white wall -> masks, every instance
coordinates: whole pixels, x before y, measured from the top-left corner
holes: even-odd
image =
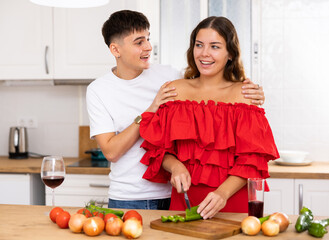
[[[288,149],[305,150],[310,152],[309,159],[320,161],[329,161],[329,96],[328,92],[329,86],[328,70],[329,42],[329,0],[323,0],[309,1],[305,0],[261,0],[262,17],[261,40],[262,45],[261,78],[265,90],[266,100],[265,109],[274,133],[278,149]]]
[[[29,151],[44,154],[57,154],[69,157],[78,157],[78,143],[79,125],[88,125],[89,123],[85,103],[85,96],[86,86],[42,86],[14,87],[0,86],[0,156],[8,156],[8,149],[9,127],[17,125],[17,119],[20,117],[36,117],[38,125],[36,129],[28,129]]]

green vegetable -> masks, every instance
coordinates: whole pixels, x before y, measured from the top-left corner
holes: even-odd
[[[300,212],[300,214],[296,222],[295,227],[296,231],[298,232],[302,232],[308,229],[310,225],[313,220],[313,215],[310,209],[303,207]]]
[[[185,221],[190,221],[195,220],[202,219],[201,215],[198,212],[197,214],[197,210],[199,206],[193,206],[195,207],[191,207],[191,210],[187,209],[184,211],[186,212]]]
[[[166,222],[169,221],[167,216],[161,216],[161,220],[162,222]]]
[[[324,219],[326,220],[318,220],[312,221],[310,225],[309,224],[308,233],[311,235],[315,237],[322,238],[328,231],[327,232],[326,228],[329,224],[329,219]]]
[[[185,222],[186,218],[185,220],[185,217],[178,215],[177,214],[178,221],[183,222]]]
[[[173,222],[177,222],[178,220],[177,216],[175,215],[172,215],[168,216],[168,221]]]
[[[161,216],[161,221],[164,222],[182,222],[195,220],[202,219],[201,215],[197,213],[197,210],[199,206],[195,206],[190,209],[192,210],[186,209],[186,216],[184,217],[179,215]]]
[[[161,216],[161,221],[164,222],[185,222],[185,217],[178,215],[171,215],[169,216]]]
[[[266,221],[268,220],[271,215],[270,215],[263,217],[259,218],[261,224]]]
[[[103,208],[99,206],[96,206],[95,203],[96,202],[90,201],[86,207],[89,211],[93,212],[97,211],[103,213],[105,215],[109,213],[115,214],[117,216],[121,218],[124,214],[124,212],[120,210],[115,210],[108,208]]]

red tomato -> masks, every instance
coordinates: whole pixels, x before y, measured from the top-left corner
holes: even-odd
[[[85,208],[81,208],[83,209],[80,209],[76,212],[82,214],[86,216],[88,218],[93,216],[89,210]]]
[[[100,212],[96,211],[92,213],[94,215],[92,216],[97,216],[103,219],[104,219],[104,214]]]
[[[118,218],[117,215],[110,213],[109,213],[104,216],[104,220],[105,226],[106,224],[109,218],[110,219],[112,217],[114,218]]]
[[[68,224],[70,219],[70,213],[66,211],[61,212],[57,217],[56,220],[57,225],[61,228],[68,228]]]
[[[141,222],[141,224],[143,224],[142,220],[142,216],[136,211],[134,210],[130,210],[126,212],[123,217],[123,221],[125,221],[131,218],[135,218]]]
[[[59,207],[56,207],[51,210],[49,215],[51,220],[55,223],[56,223],[56,219],[59,214],[64,211],[63,209]]]

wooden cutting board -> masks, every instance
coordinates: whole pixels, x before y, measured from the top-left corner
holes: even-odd
[[[162,223],[161,219],[154,220],[150,224],[151,228],[168,232],[190,236],[195,237],[206,239],[220,239],[232,236],[241,233],[241,222],[218,218],[211,218],[213,219],[191,221],[187,222],[176,222],[178,223],[168,222]]]

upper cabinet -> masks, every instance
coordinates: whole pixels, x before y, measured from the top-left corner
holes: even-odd
[[[35,5],[26,0],[19,0],[14,1],[10,0],[2,0],[0,3],[0,30],[1,34],[0,43],[0,79],[48,79],[52,78],[53,74],[52,62],[53,54],[52,25],[52,15],[53,13],[51,8],[41,7]]]
[[[8,80],[17,79],[21,80],[28,79],[94,79],[106,73],[115,65],[115,61],[104,41],[101,33],[101,29],[103,24],[113,12],[124,9],[129,9],[143,12],[149,19],[151,24],[152,40],[152,44],[158,44],[159,34],[158,27],[159,23],[157,11],[153,10],[159,8],[158,0],[134,0],[112,1],[108,5],[100,7],[83,9],[75,9],[53,8],[35,5],[27,0],[0,0],[0,29],[1,33],[0,44],[0,80]],[[153,57],[153,61],[157,61],[157,57]]]

